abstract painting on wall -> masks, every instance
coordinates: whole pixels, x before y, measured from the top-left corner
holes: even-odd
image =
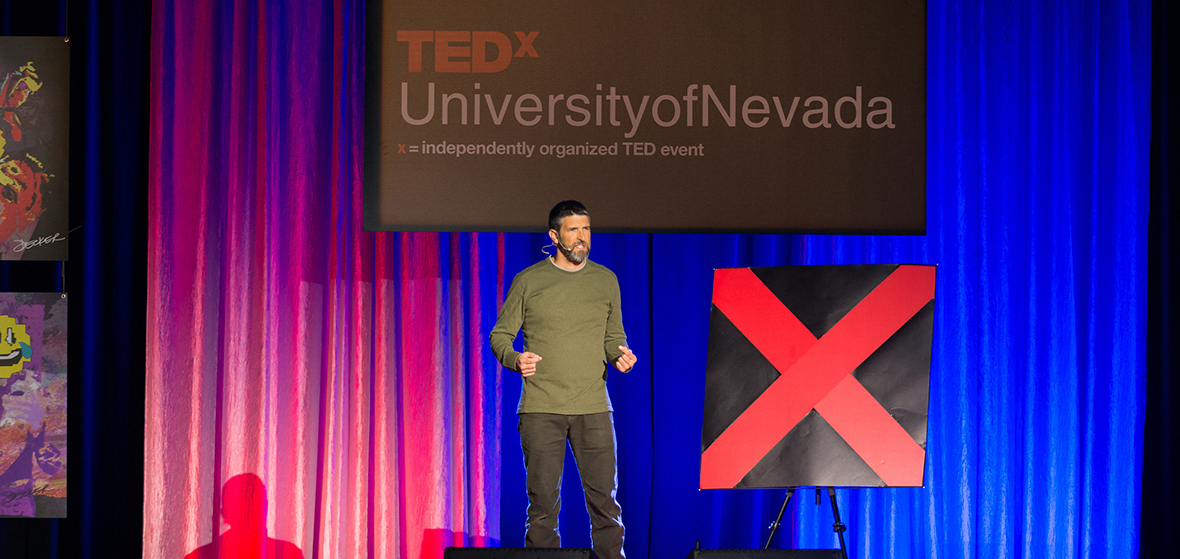
[[[67,408],[67,297],[59,293],[0,293],[0,516],[21,517],[62,518],[66,516],[67,486],[66,470],[67,452],[66,424]]]
[[[66,260],[68,255],[69,127],[69,43],[64,37],[0,37],[0,260]]]

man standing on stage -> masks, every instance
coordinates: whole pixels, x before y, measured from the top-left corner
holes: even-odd
[[[524,380],[518,410],[520,434],[526,469],[526,483],[529,500],[526,547],[560,547],[558,520],[563,463],[568,440],[580,472],[592,528],[593,551],[601,559],[623,559],[624,530],[620,506],[616,500],[617,478],[612,407],[606,387],[608,362],[621,372],[630,371],[638,359],[627,346],[620,311],[620,291],[616,277],[610,270],[589,260],[590,222],[588,212],[582,204],[573,200],[558,203],[549,214],[549,235],[556,248],[554,255],[521,271],[513,281],[490,338],[492,351],[504,366],[521,374]],[[524,333],[525,350],[522,354],[512,348],[518,330]]]

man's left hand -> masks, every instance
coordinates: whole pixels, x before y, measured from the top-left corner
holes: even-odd
[[[614,366],[621,372],[627,372],[636,364],[637,358],[633,352],[628,348],[624,346],[619,346],[619,349],[624,353],[615,361]]]

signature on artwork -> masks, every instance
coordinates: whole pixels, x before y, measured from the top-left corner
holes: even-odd
[[[60,231],[52,235],[48,235],[24,241],[17,239],[17,243],[14,251],[19,253],[24,251],[26,249],[46,245],[65,240],[65,237],[62,237]]]
[[[18,499],[22,499],[30,496],[39,495],[54,496],[50,491],[50,486],[47,484],[41,486],[12,492],[7,494],[0,503],[0,504],[7,505]]]

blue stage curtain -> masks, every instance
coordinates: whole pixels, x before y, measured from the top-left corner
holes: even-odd
[[[921,237],[660,235],[636,237],[595,236],[594,256],[620,273],[630,340],[644,361],[635,373],[610,377],[620,430],[621,490],[630,553],[640,556],[677,558],[698,540],[705,547],[760,547],[783,491],[697,491],[703,377],[712,268],[798,264],[911,263],[939,264],[925,489],[841,489],[838,494],[853,557],[1131,557],[1138,551],[1139,498],[1144,408],[1146,252],[1149,123],[1150,9],[1149,2],[1013,2],[994,4],[931,2],[928,9],[928,234]],[[835,547],[829,510],[804,493],[795,502],[775,547]],[[504,467],[502,535],[506,543],[523,541],[523,476]],[[588,544],[578,492],[571,486],[562,518],[568,544]],[[544,237],[508,242],[509,272],[537,259]],[[505,384],[504,463],[516,445],[510,402],[519,382]],[[650,375],[650,386],[641,386],[636,375]]]

